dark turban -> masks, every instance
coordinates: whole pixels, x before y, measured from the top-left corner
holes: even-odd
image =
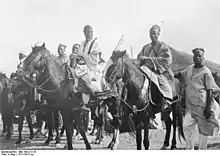
[[[158,29],[160,33],[161,28],[160,30],[160,27],[158,25],[154,25],[149,29],[151,30]]]
[[[194,48],[192,51],[194,55],[196,52],[203,52],[204,53],[205,52],[203,48]]]

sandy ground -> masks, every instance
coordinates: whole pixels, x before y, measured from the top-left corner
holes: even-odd
[[[64,150],[64,148],[66,141],[66,136],[62,137],[61,143],[59,146],[55,146],[55,141],[52,141],[49,146],[44,146],[43,144],[46,139],[44,138],[36,138],[30,142],[26,144],[26,140],[28,140],[29,135],[29,131],[27,126],[26,123],[23,132],[23,141],[21,145],[19,146],[15,146],[14,144],[18,136],[17,126],[15,123],[14,127],[15,131],[13,136],[12,136],[11,140],[5,140],[3,136],[0,137],[0,149],[3,150],[10,149],[37,150]],[[149,135],[150,143],[150,149],[153,150],[158,150],[162,147],[165,135],[165,131],[161,130],[150,130],[150,137]],[[136,143],[135,139],[131,137],[128,133],[123,133],[125,134],[120,134],[120,142],[118,148],[120,150],[135,150],[136,148]],[[220,135],[218,136],[209,138],[208,145],[209,149],[220,149]],[[107,147],[111,139],[111,136],[105,136],[104,141],[101,145],[91,144],[93,150],[109,150]],[[75,150],[85,150],[85,146],[82,140],[77,139],[73,139],[73,146]],[[185,143],[183,140],[181,145],[177,138],[177,147],[182,151],[185,147]],[[91,143],[95,138],[95,136],[88,135],[88,138]],[[0,124],[0,129],[2,132],[2,124]],[[170,142],[171,144],[171,139]]]

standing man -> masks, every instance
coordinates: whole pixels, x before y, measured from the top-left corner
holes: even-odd
[[[140,53],[138,55],[138,60],[140,60],[141,64],[141,66],[146,66],[157,75],[157,78],[159,82],[158,88],[162,94],[161,100],[163,113],[162,114],[162,119],[163,121],[165,117],[166,118],[169,113],[165,112],[169,112],[170,108],[171,102],[170,102],[173,98],[173,93],[172,88],[169,81],[171,80],[171,82],[173,77],[173,73],[171,70],[172,59],[172,55],[170,50],[168,46],[164,43],[158,40],[159,34],[160,36],[160,27],[157,25],[153,25],[150,30],[150,37],[152,42],[144,46]]]
[[[195,126],[198,125],[199,131],[199,149],[207,149],[207,142],[208,136],[212,136],[214,132],[218,131],[219,127],[219,123],[215,118],[214,111],[213,113],[212,108],[213,104],[215,108],[219,108],[218,104],[213,100],[212,95],[214,90],[219,89],[215,82],[210,70],[205,66],[203,65],[204,55],[204,49],[200,48],[192,49],[193,54],[193,58],[194,64],[189,66],[184,70],[177,74],[176,77],[180,79],[182,77],[186,85],[186,91],[185,89],[186,97],[186,115],[183,122],[185,138],[186,138],[186,149],[194,149]]]
[[[60,44],[59,43],[58,50],[58,56],[59,54],[58,58],[61,62],[63,64],[67,62],[68,61],[68,57],[65,52],[66,48],[66,45]]]

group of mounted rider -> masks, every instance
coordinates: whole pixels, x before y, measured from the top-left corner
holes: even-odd
[[[122,81],[123,85],[123,95],[118,93],[120,104],[121,103],[131,109],[132,117],[136,126],[136,133],[137,149],[141,149],[141,142],[139,123],[143,122],[147,123],[144,130],[148,131],[149,126],[149,121],[137,117],[154,119],[156,113],[161,112],[161,120],[169,123],[171,110],[175,115],[175,110],[178,106],[174,108],[172,104],[183,101],[174,100],[180,96],[180,83],[184,83],[184,87],[185,115],[180,110],[176,116],[184,116],[182,126],[184,134],[182,135],[186,142],[186,149],[193,149],[195,144],[194,138],[195,126],[198,126],[200,135],[199,142],[199,149],[207,149],[207,139],[219,130],[219,122],[216,118],[218,116],[213,109],[214,106],[216,110],[219,106],[213,98],[214,92],[219,91],[211,72],[203,63],[205,50],[201,48],[192,49],[194,64],[174,75],[171,69],[172,61],[172,53],[170,47],[166,44],[158,40],[161,31],[159,25],[153,25],[150,29],[149,34],[152,42],[144,46],[137,57],[137,63],[133,59],[131,64],[125,62],[128,61],[126,51],[114,51],[111,57],[106,64],[104,70],[100,67],[104,61],[101,57],[101,51],[99,46],[98,39],[93,36],[93,29],[90,25],[86,25],[83,30],[86,39],[80,44],[74,44],[72,48],[72,52],[69,57],[65,52],[67,46],[62,44],[58,46],[58,59],[61,65],[68,72],[67,79],[73,79],[71,94],[77,95],[80,92],[82,99],[78,108],[81,111],[89,111],[88,105],[93,97],[99,94],[112,89],[112,82],[117,89],[117,82]],[[23,77],[27,63],[26,58],[18,65],[17,76]],[[133,98],[129,92],[133,92],[138,88],[140,92],[132,94],[138,94],[137,101],[144,103],[142,109],[139,104],[135,104],[136,97]],[[121,117],[118,106],[113,118],[117,119]],[[50,80],[47,78],[41,85],[35,86],[34,92]],[[146,150],[149,146],[148,138],[144,138],[144,144]],[[169,145],[169,136],[168,139],[168,144],[165,140],[163,147],[165,150]],[[39,73],[32,73],[33,78],[37,78]],[[146,104],[148,100],[152,108]],[[131,67],[131,71],[125,71],[128,68]],[[43,101],[38,98],[34,101]],[[35,48],[42,47],[37,44]],[[16,76],[13,74],[11,80]],[[37,80],[33,80],[34,85]],[[113,148],[114,144],[109,144]],[[146,136],[148,136],[148,132],[146,132]],[[117,142],[117,138],[113,141]],[[114,134],[117,135],[117,130]],[[87,149],[90,149],[87,144]]]

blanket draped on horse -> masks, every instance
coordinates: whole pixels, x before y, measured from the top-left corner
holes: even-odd
[[[171,70],[172,59],[172,55],[171,52],[166,44],[162,42],[158,41],[155,45],[152,45],[152,43],[145,45],[142,50],[138,55],[139,60],[141,56],[145,56],[144,63],[142,69],[145,71],[147,71],[147,74],[157,86],[161,92],[163,96],[169,99],[173,99],[174,95],[173,94],[172,88],[176,88],[174,87],[172,87],[173,81],[174,83],[173,73]],[[143,67],[146,66],[155,73],[150,73],[150,77],[148,74],[149,73],[146,68]]]

